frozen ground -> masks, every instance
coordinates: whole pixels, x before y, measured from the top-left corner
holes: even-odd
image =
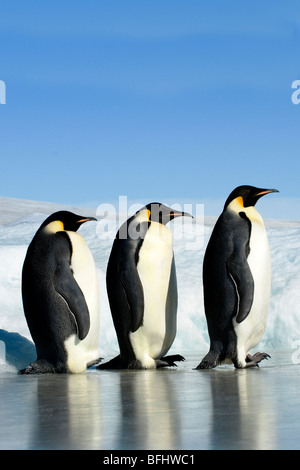
[[[229,366],[210,371],[193,370],[207,350],[208,340],[203,308],[201,268],[204,251],[214,220],[206,218],[202,232],[200,219],[196,230],[189,220],[184,226],[172,222],[179,294],[178,332],[171,352],[186,355],[186,361],[173,370],[116,372],[91,370],[78,376],[18,376],[17,370],[30,362],[36,355],[23,313],[20,287],[21,271],[27,247],[38,227],[48,214],[60,208],[54,205],[0,198],[0,397],[0,449],[7,449],[257,449],[300,449],[300,324],[298,310],[300,302],[300,222],[284,221],[266,221],[272,257],[272,292],[268,328],[258,349],[268,352],[272,357],[255,370],[236,371]],[[105,270],[116,226],[109,225],[105,234],[101,224],[93,222],[84,225],[80,230],[90,247],[97,265],[101,298],[101,327],[99,349],[102,356],[107,360],[117,352],[117,342],[109,311],[105,288]],[[95,215],[95,211],[79,209],[81,215]]]
[[[192,370],[198,364],[198,357],[191,353],[186,354],[187,361],[175,370],[141,371],[101,371],[92,370],[82,375],[36,376],[19,376],[15,374],[4,374],[0,379],[0,449],[49,449],[150,450],[263,449],[300,449],[300,367],[292,364],[290,352],[275,351],[271,359],[259,368],[239,371],[224,367],[210,371]]]

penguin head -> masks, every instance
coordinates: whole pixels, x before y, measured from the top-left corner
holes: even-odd
[[[238,187],[233,190],[227,199],[224,206],[224,211],[232,201],[237,200],[241,207],[249,207],[253,206],[254,207],[258,200],[263,196],[270,193],[279,192],[278,190],[274,189],[269,189],[259,188],[247,185],[243,185]]]
[[[93,220],[98,220],[93,217],[84,217],[73,213],[68,211],[58,211],[49,216],[43,223],[40,228],[41,229],[48,226],[52,223],[53,229],[55,226],[55,231],[63,230],[68,231],[72,231],[76,232],[78,230],[82,223]]]
[[[153,202],[146,205],[142,210],[147,211],[148,219],[151,222],[157,222],[161,224],[165,225],[172,220],[177,217],[186,216],[193,217],[189,214],[181,211],[177,211],[161,203]]]

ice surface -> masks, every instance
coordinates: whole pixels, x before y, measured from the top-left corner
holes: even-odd
[[[118,451],[133,450],[161,450],[242,449],[299,449],[300,419],[300,400],[299,391],[300,367],[290,363],[290,354],[276,351],[271,361],[267,361],[258,369],[239,370],[223,367],[208,371],[192,370],[198,364],[198,356],[188,353],[186,362],[175,370],[139,371],[101,371],[91,370],[86,373],[77,375],[53,375],[19,376],[15,374],[4,374],[0,380],[0,419],[0,449],[81,449]]]
[[[186,354],[186,362],[179,364],[176,370],[150,371],[99,371],[92,369],[78,376],[19,376],[16,371],[28,364],[35,356],[35,351],[23,312],[21,293],[21,270],[28,245],[41,222],[51,213],[62,208],[56,205],[0,198],[3,209],[0,213],[0,391],[0,449],[143,449],[284,448],[298,448],[300,401],[299,389],[300,373],[300,324],[298,310],[300,303],[300,221],[265,220],[270,245],[272,262],[272,289],[269,318],[266,332],[257,350],[267,351],[273,357],[262,363],[260,369],[236,371],[230,366],[202,372],[193,370],[208,349],[208,337],[203,306],[202,281],[202,262],[204,253],[215,219],[205,218],[204,235],[196,246],[193,242],[194,229],[191,221],[184,226],[185,237],[179,236],[182,226],[175,221],[169,224],[174,233],[174,250],[177,269],[179,301],[177,335],[170,353]],[[101,304],[101,316],[99,352],[107,360],[119,351],[109,308],[105,284],[105,272],[115,230],[110,227],[105,235],[99,233],[97,222],[90,222],[79,228],[94,256],[98,272]],[[95,215],[95,211],[81,208],[75,211],[84,215]]]

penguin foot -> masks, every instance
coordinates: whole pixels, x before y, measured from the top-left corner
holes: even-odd
[[[212,368],[216,367],[216,365],[211,363],[208,361],[206,361],[202,360],[200,364],[196,367],[196,370],[213,369]]]
[[[196,370],[213,369],[218,366],[216,365],[218,364],[210,363],[212,362],[202,360],[198,366],[197,365]]]
[[[265,359],[271,358],[269,357],[271,356],[266,353],[262,353],[258,352],[253,355],[247,354],[246,359],[246,363],[245,367],[247,368],[252,367],[259,367],[258,363]]]
[[[121,359],[120,355],[116,356],[116,357],[105,363],[97,365],[96,369],[102,370],[117,369],[127,369],[127,364]]]
[[[62,364],[56,367],[52,364],[47,361],[42,359],[38,359],[38,360],[30,364],[25,368],[19,371],[19,374],[25,375],[26,374],[32,374],[61,373],[67,373],[68,371],[66,366]]]
[[[209,351],[204,357],[196,368],[196,370],[205,369],[212,369],[216,367],[218,365],[219,361],[219,356],[218,354],[211,351]]]
[[[140,360],[134,359],[128,363],[121,359],[120,355],[105,363],[97,365],[96,369],[102,370],[117,369],[121,369],[140,370],[150,368],[145,366],[144,366]],[[177,367],[175,361],[179,362],[180,361],[185,361],[184,357],[178,354],[176,355],[172,355],[163,357],[157,360],[155,360],[155,364],[157,368],[164,367]]]
[[[143,366],[142,362],[140,360],[134,359],[128,365],[128,369],[133,370],[138,370],[147,369],[147,367]]]
[[[185,361],[185,358],[182,356],[178,354],[174,355],[165,356],[155,361],[156,365],[157,368],[164,367],[177,367],[177,365],[175,362],[175,361],[180,362]]]

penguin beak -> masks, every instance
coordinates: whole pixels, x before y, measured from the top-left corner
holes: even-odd
[[[195,218],[190,214],[185,212],[177,211],[172,210],[170,213],[170,216],[171,220],[177,217],[185,216]]]
[[[88,221],[97,221],[97,219],[93,217],[86,217],[88,218],[84,218],[77,221],[78,224],[81,224]]]
[[[265,189],[267,190],[263,190],[258,193],[257,192],[257,196],[259,196],[260,197],[270,193],[274,193],[278,192],[276,193],[280,192],[276,189]]]

